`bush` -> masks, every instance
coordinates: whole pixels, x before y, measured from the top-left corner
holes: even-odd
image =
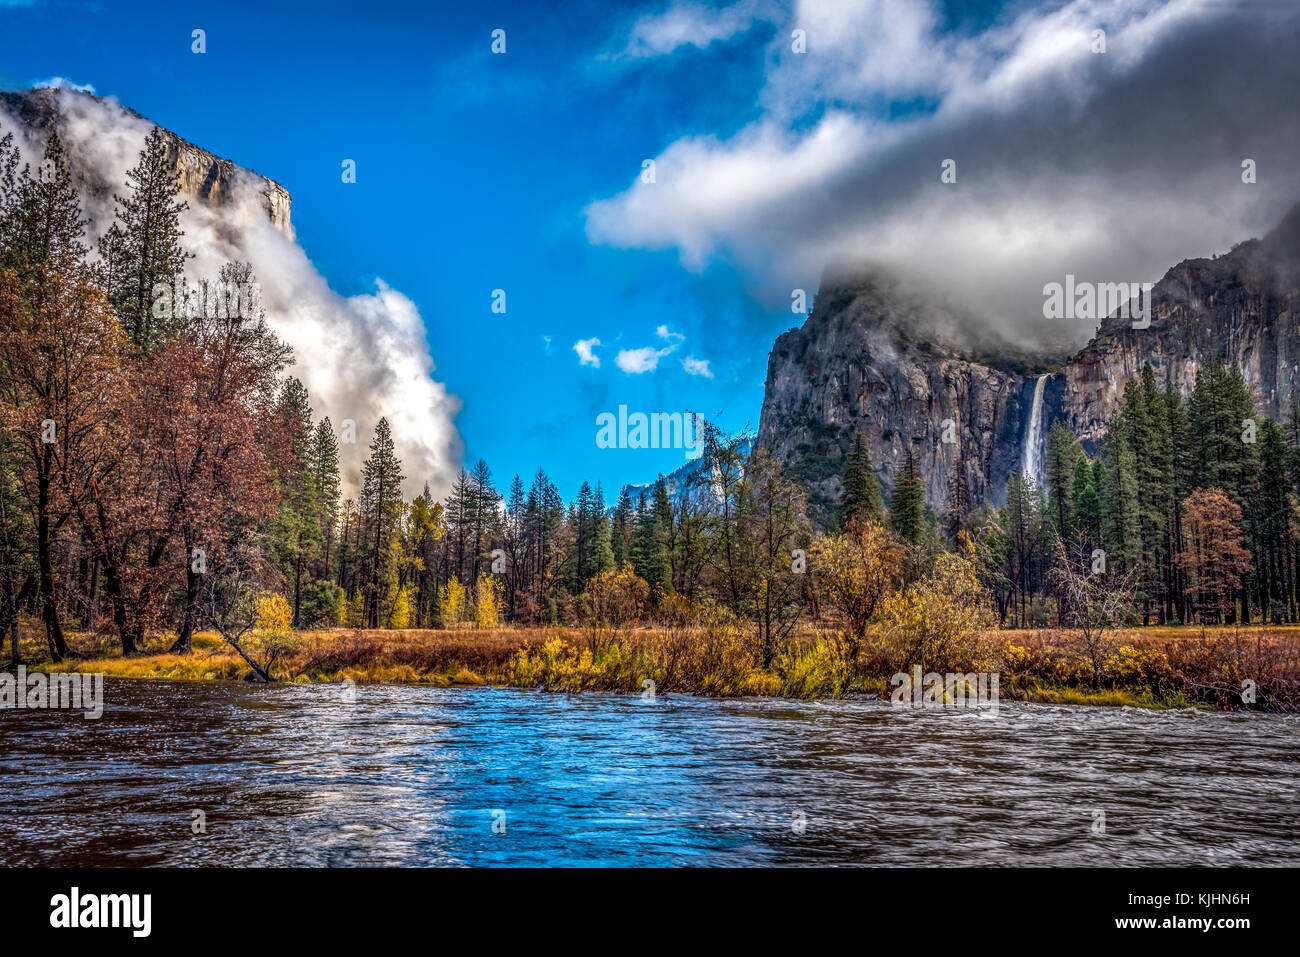
[[[303,592],[299,612],[299,628],[318,628],[335,626],[342,621],[346,592],[334,582],[325,580],[318,580],[311,583]]]
[[[292,611],[286,598],[278,593],[267,593],[258,597],[255,604],[255,629],[263,635],[277,637],[287,635],[292,627]]]
[[[883,605],[881,634],[890,667],[897,672],[905,672],[918,665],[927,670],[987,670],[991,649],[983,634],[997,623],[988,596],[978,580],[976,559],[971,551],[961,554],[944,553],[937,558],[933,572],[927,577],[888,597]]]
[[[790,697],[809,699],[824,697],[839,697],[846,689],[849,678],[849,666],[844,647],[838,642],[820,639],[810,646],[795,644],[788,647],[778,658],[777,667],[783,681],[781,694]]]

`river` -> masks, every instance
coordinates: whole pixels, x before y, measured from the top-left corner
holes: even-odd
[[[877,701],[804,702],[544,693],[524,690],[362,686],[351,703],[341,687],[108,680],[102,719],[55,711],[0,711],[0,863],[7,865],[791,865],[1283,865],[1300,854],[1299,719],[1289,716],[1006,704],[995,712],[896,709]]]

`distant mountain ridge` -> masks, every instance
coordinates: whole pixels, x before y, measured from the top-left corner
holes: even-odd
[[[703,456],[688,461],[664,476],[666,489],[671,500],[678,501],[693,484],[697,485],[703,480],[708,468],[708,461]],[[619,494],[626,492],[634,506],[643,493],[649,502],[657,480],[651,482],[624,485]],[[753,447],[753,440],[742,442],[739,449],[742,456],[747,457]],[[617,497],[614,502],[606,502],[610,512],[617,505]]]

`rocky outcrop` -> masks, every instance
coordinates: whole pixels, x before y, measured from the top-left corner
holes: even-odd
[[[288,191],[278,183],[238,166],[230,160],[220,158],[164,129],[162,133],[168,145],[168,159],[186,196],[193,200],[219,207],[232,202],[236,183],[244,179],[255,189],[273,225],[287,236],[292,236],[290,217],[291,200]],[[12,116],[21,125],[43,137],[52,129],[60,129],[69,98],[84,97],[104,102],[88,94],[58,89],[40,88],[16,92],[0,92],[0,109]],[[124,183],[106,181],[97,169],[89,165],[79,165],[71,171],[83,195],[104,200],[125,189]],[[134,112],[114,105],[113,108],[138,117]]]
[[[1124,385],[1149,362],[1161,383],[1171,380],[1184,397],[1190,394],[1198,369],[1216,355],[1241,369],[1264,414],[1277,418],[1283,414],[1294,388],[1300,384],[1300,209],[1298,205],[1266,239],[1243,242],[1223,257],[1185,261],[1170,269],[1153,289],[1150,328],[1134,328],[1131,321],[1114,315],[1103,323],[1094,339],[1064,366],[1054,412],[1067,421],[1087,446],[1095,447],[1105,433],[1107,422],[1122,402]]]
[[[1184,396],[1189,395],[1198,369],[1216,354],[1241,367],[1265,414],[1280,417],[1300,377],[1300,205],[1268,237],[1242,243],[1222,257],[1186,261],[1172,268],[1152,289],[1151,324],[1143,330],[1117,314],[1105,320],[1090,343],[1064,362],[1034,364],[1006,349],[1007,363],[971,359],[970,351],[951,344],[954,330],[970,325],[934,303],[907,292],[880,272],[824,277],[813,311],[803,325],[780,336],[770,354],[758,440],[810,486],[813,508],[824,518],[838,497],[843,463],[855,432],[863,432],[886,489],[911,451],[926,482],[927,502],[938,511],[946,510],[956,489],[972,504],[1003,502],[1007,477],[1021,467],[1037,372],[1051,372],[1043,391],[1043,434],[1054,419],[1066,420],[1090,451],[1096,451],[1127,384],[1150,361],[1162,384],[1169,377]]]

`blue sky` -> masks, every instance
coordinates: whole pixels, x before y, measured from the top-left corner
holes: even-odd
[[[725,263],[696,274],[681,268],[673,251],[626,251],[591,245],[585,234],[584,206],[623,189],[641,172],[641,162],[684,131],[727,130],[750,115],[762,54],[743,50],[638,69],[596,61],[630,15],[603,4],[483,4],[470,11],[411,3],[314,3],[301,14],[237,1],[192,14],[176,3],[130,4],[137,14],[125,17],[123,4],[39,3],[0,10],[0,83],[11,89],[56,75],[89,85],[189,140],[281,182],[291,193],[298,240],[335,288],[345,294],[369,291],[376,276],[413,299],[424,318],[439,379],[465,403],[457,421],[469,461],[484,457],[501,483],[544,466],[568,497],[585,478],[611,488],[680,466],[682,452],[596,449],[595,415],[605,409],[699,409],[730,428],[757,426],[767,349],[793,317],[754,301]],[[617,350],[677,344],[653,373],[630,375],[614,366]],[[600,369],[580,366],[572,344],[599,337]],[[685,373],[680,359],[707,359],[713,379]],[[507,55],[490,54],[490,33],[507,29]],[[339,165],[345,157],[357,162],[357,183],[342,184]],[[208,53],[191,54],[191,29],[206,29]],[[506,315],[490,312],[492,289],[506,290]],[[660,324],[685,337],[666,342],[655,334]]]
[[[1170,161],[1167,132],[1112,105],[1141,100],[1138,90],[1175,99],[1189,78],[1176,53],[1225,37],[1224,76],[1247,56],[1258,76],[1267,20],[1224,22],[1222,6],[1135,0],[963,3],[742,0],[732,3],[477,3],[315,2],[294,13],[277,4],[88,3],[75,0],[0,0],[0,86],[17,89],[56,76],[91,86],[202,147],[280,181],[291,193],[297,239],[332,286],[345,296],[372,292],[377,277],[412,299],[422,314],[438,379],[464,403],[456,420],[468,462],[486,458],[501,485],[544,466],[569,498],[585,478],[613,490],[683,463],[681,451],[597,449],[595,418],[601,411],[694,409],[729,430],[757,427],[768,351],[777,335],[803,320],[790,312],[790,289],[813,291],[827,261],[866,258],[924,265],[978,284],[959,293],[972,302],[1007,297],[989,315],[1012,315],[1025,289],[1038,296],[1044,273],[1157,270],[1186,255],[1207,253],[1264,224],[1297,180],[1289,171],[1242,200],[1203,190],[1189,203],[1186,185],[1214,175],[1213,143]],[[1131,145],[1120,167],[1107,144],[1070,140],[1097,104],[1110,104],[1110,123]],[[1166,215],[1127,245],[1112,226],[1129,201],[1125,189]],[[946,192],[938,184],[938,162],[953,154],[979,189]],[[1249,148],[1260,155],[1294,156],[1294,122]],[[616,357],[639,348],[663,352],[654,370],[625,372]],[[1100,23],[1119,55],[1100,59],[1087,51],[1087,33]],[[789,36],[792,25],[808,28],[808,54],[794,55]],[[574,343],[592,339],[601,364],[581,364]],[[1272,104],[1233,108],[1231,121],[1244,125]],[[657,161],[657,184],[636,182],[647,157]],[[506,29],[507,54],[491,54],[491,32]],[[194,28],[206,30],[207,54],[189,51]],[[342,183],[340,163],[356,160],[357,183]],[[507,314],[491,313],[491,294],[506,290]],[[1192,81],[1222,82],[1204,65]],[[1295,92],[1289,76],[1277,95]]]

